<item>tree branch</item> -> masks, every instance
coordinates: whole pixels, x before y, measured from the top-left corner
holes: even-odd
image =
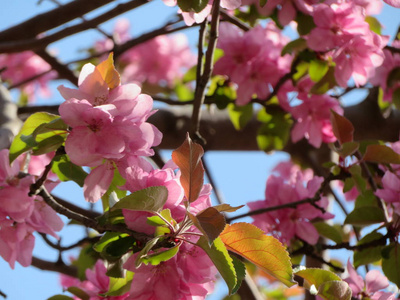
[[[77,270],[75,267],[66,265],[62,262],[58,261],[59,262],[51,262],[40,259],[34,256],[32,258],[32,263],[31,265],[41,270],[58,272],[59,273],[67,275],[73,277],[77,277]]]
[[[28,50],[37,50],[47,48],[45,47],[54,42],[77,33],[84,31],[88,29],[96,28],[96,26],[123,13],[147,3],[147,0],[137,0],[132,2],[123,3],[118,5],[114,8],[99,16],[90,20],[84,21],[79,24],[65,28],[53,34],[39,38],[32,37],[32,36],[27,39],[14,41],[8,41],[0,43],[0,53],[4,53],[17,52]]]
[[[205,57],[204,68],[202,73],[200,79],[197,79],[196,86],[195,95],[190,132],[194,140],[203,144],[205,144],[203,139],[199,131],[200,127],[201,111],[201,106],[203,105],[205,94],[205,90],[208,82],[211,76],[213,68],[213,59],[219,32],[219,16],[220,0],[214,0],[212,8],[212,16],[210,28],[209,38],[209,42],[206,53]]]
[[[38,15],[24,22],[0,32],[0,41],[14,41],[34,37],[42,33],[75,19],[80,17],[85,14],[96,9],[113,1],[114,0],[75,0],[52,10]]]

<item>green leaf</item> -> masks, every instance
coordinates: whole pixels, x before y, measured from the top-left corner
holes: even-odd
[[[335,69],[333,66],[330,66],[324,77],[320,80],[311,88],[310,92],[314,94],[324,94],[332,88],[336,86],[337,85],[334,73]]]
[[[179,249],[179,245],[175,245],[177,246],[171,248],[167,250],[156,252],[146,256],[144,256],[141,261],[147,265],[149,263],[153,265],[157,265],[172,258],[178,253]]]
[[[317,223],[313,223],[314,227],[315,227],[320,235],[326,238],[330,239],[336,243],[340,243],[343,242],[341,233],[333,226],[332,226],[325,222],[315,222]]]
[[[55,295],[47,299],[48,300],[74,300],[74,299],[70,297],[65,295],[59,294],[60,295]]]
[[[242,282],[246,275],[246,269],[245,265],[240,259],[233,255],[231,255],[233,265],[234,265],[236,275],[237,279],[237,283],[235,287],[232,290],[232,294],[236,293],[240,287]]]
[[[373,247],[369,247],[366,249],[359,251],[355,251],[354,254],[354,267],[356,268],[361,265],[364,265],[372,263],[378,261],[382,258],[381,252],[384,245],[381,242],[381,245],[377,244],[377,245]],[[364,236],[356,245],[360,245],[375,241],[381,240],[383,236],[381,233],[374,231]]]
[[[58,155],[53,158],[52,170],[58,177],[62,181],[67,181],[71,180],[77,183],[81,187],[83,187],[85,178],[88,174],[81,167],[76,165],[71,162],[68,156],[64,154],[65,155]]]
[[[363,157],[363,160],[377,163],[386,164],[400,164],[400,155],[397,153],[391,148],[387,146],[383,145],[369,145],[367,148],[365,153]]]
[[[371,31],[377,33],[375,34],[381,35],[382,27],[381,23],[374,17],[370,16],[366,16],[365,19],[365,20],[369,25]]]
[[[47,113],[41,112],[40,113],[36,113],[32,115],[26,120],[17,136],[14,139],[11,145],[10,149],[10,153],[9,160],[10,158],[10,163],[16,159],[19,155],[32,149],[36,145],[35,139],[31,136],[35,130],[37,128],[42,124],[47,123],[60,118],[59,116]],[[28,144],[22,140],[27,140],[27,137],[31,137],[30,140],[33,144]]]
[[[136,258],[135,260],[135,264],[136,268],[139,268],[143,261],[143,258],[147,256],[149,251],[154,247],[161,238],[160,236],[156,236],[156,237],[148,241],[139,254]]]
[[[298,10],[296,19],[297,25],[297,30],[300,36],[306,35],[311,32],[312,29],[316,27],[312,16],[304,14],[299,11]]]
[[[347,283],[341,280],[341,278],[332,272],[327,270],[312,268],[308,268],[297,272],[294,274],[301,277],[304,279],[304,288],[311,289],[313,285],[318,292],[318,295],[327,300],[351,300],[351,290]]]
[[[373,224],[380,223],[385,221],[385,216],[383,211],[377,207],[375,206],[362,206],[364,207],[355,208],[346,218],[344,223],[346,224],[350,224],[358,226],[365,226]]]
[[[297,82],[306,75],[307,75],[308,70],[310,66],[310,63],[306,62],[307,61],[302,61],[296,65],[295,68],[296,72],[292,75],[294,76],[292,77],[295,82]]]
[[[290,54],[297,53],[306,49],[307,48],[307,44],[306,40],[302,38],[299,38],[292,41],[285,45],[283,49],[282,48],[281,56],[283,56],[286,54]]]
[[[207,5],[209,1],[207,0],[178,0],[177,2],[180,9],[184,12],[193,12],[198,13],[204,9]]]
[[[329,300],[348,300],[352,299],[352,291],[348,285],[347,282],[343,281],[331,281],[321,284],[318,290],[318,295],[324,299]]]
[[[316,59],[315,59],[310,62],[310,66],[308,72],[311,80],[315,82],[317,82],[321,80],[326,74],[328,72],[329,68],[328,62],[322,60]]]
[[[220,234],[220,238],[227,248],[227,249],[240,255],[256,265],[264,271],[276,278],[289,287],[294,284],[292,276],[292,267],[290,259],[285,247],[274,237],[265,235],[263,231],[252,224],[246,223],[234,223],[225,227],[224,231]]]
[[[145,189],[137,191],[123,198],[113,206],[110,210],[114,211],[118,209],[124,209],[140,211],[160,211],[163,207],[166,202],[168,195],[168,191],[166,187],[162,186],[157,186],[153,187],[149,187]]]
[[[80,299],[83,300],[89,300],[90,298],[90,297],[86,292],[81,289],[77,287],[72,286],[67,289],[67,291],[76,296]]]
[[[237,277],[234,265],[232,259],[227,250],[224,244],[220,238],[215,239],[211,247],[208,243],[207,239],[202,235],[196,244],[201,247],[207,254],[210,258],[227,284],[230,294],[232,294],[237,285]]]
[[[126,190],[119,188],[124,185],[126,181],[121,175],[118,170],[117,166],[114,163],[114,171],[113,178],[109,187],[105,194],[102,197],[103,211],[107,211],[108,210],[110,206],[114,205],[117,200],[118,202],[118,198],[122,198],[126,196],[127,192]]]
[[[235,207],[230,206],[232,205],[226,204],[220,204],[212,207],[216,209],[220,212],[234,212],[243,207],[245,206],[243,205],[242,205]]]
[[[111,241],[106,245],[104,247],[102,251],[102,256],[104,256],[107,260],[114,261],[118,259],[123,255],[133,248],[134,244],[136,240],[134,237],[130,236],[125,236],[121,237],[121,235],[118,239]]]
[[[179,100],[180,101],[184,102],[188,101],[193,100],[193,92],[187,85],[182,83],[178,83],[177,85],[176,83],[174,90]]]
[[[354,154],[359,148],[359,143],[357,142],[347,142],[341,145],[341,148],[334,150],[343,158],[345,158]]]
[[[266,152],[274,150],[282,150],[288,142],[290,135],[290,130],[293,122],[289,115],[283,112],[279,112],[272,115],[265,113],[264,114],[268,115],[269,120],[267,122],[267,118],[265,115],[263,118],[266,122],[259,127],[257,134],[257,142],[259,149]]]
[[[400,251],[399,244],[393,244],[388,247],[388,251],[390,248],[390,251],[388,255],[383,255],[382,264],[382,269],[387,278],[391,281],[397,285],[397,287],[400,287]]]
[[[378,201],[372,190],[366,190],[363,192],[358,196],[357,197],[355,204],[355,208],[366,207],[375,207],[377,210],[378,206],[379,208]]]
[[[100,240],[93,245],[93,249],[98,252],[102,252],[105,247],[110,243],[114,241],[119,239],[121,237],[125,237],[129,235],[127,234],[122,234],[118,232],[106,232],[100,239]]]
[[[162,226],[166,225],[166,222],[158,216],[150,216],[152,217],[147,217],[147,219],[146,223],[152,226]]]
[[[109,288],[108,292],[104,294],[101,295],[103,296],[119,296],[129,292],[129,291],[131,287],[131,283],[133,279],[134,273],[127,270],[125,278],[120,278],[110,277]]]
[[[260,7],[264,7],[266,5],[267,1],[268,0],[259,0]]]
[[[248,104],[243,106],[238,106],[235,104],[229,104],[228,107],[228,111],[230,118],[230,119],[236,130],[240,131],[240,130],[244,129],[248,122],[252,119],[253,115],[253,106],[252,104]]]
[[[197,65],[195,65],[189,69],[184,75],[182,79],[183,83],[187,83],[196,80]]]

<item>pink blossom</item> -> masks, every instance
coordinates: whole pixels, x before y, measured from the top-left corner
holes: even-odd
[[[296,121],[291,133],[292,141],[296,142],[300,140],[304,137],[308,140],[310,144],[317,148],[319,148],[322,142],[328,143],[336,141],[332,131],[332,126],[330,122],[330,111],[331,109],[340,114],[344,113],[337,100],[327,95],[308,95],[305,93],[298,93],[298,99],[302,100],[302,104],[292,107],[290,107],[289,110]]]
[[[400,67],[400,53],[393,53],[389,50],[385,49],[383,51],[385,57],[383,63],[379,67],[375,69],[375,74],[370,81],[373,85],[382,87],[384,91],[384,100],[391,102],[393,93],[396,89],[400,88],[400,81],[393,81],[392,86],[388,86],[388,79],[390,72],[396,68]],[[400,41],[396,40],[392,42],[392,47],[400,48]]]
[[[153,84],[163,83],[172,86],[176,80],[182,77],[185,71],[195,64],[195,57],[190,50],[187,38],[184,34],[176,34],[171,36],[159,36],[149,41],[135,47],[126,52],[121,56],[120,61],[126,66],[122,73],[122,79],[126,82],[132,81],[141,83],[146,82]]]
[[[383,0],[384,2],[394,7],[399,8],[400,8],[400,0]]]
[[[364,299],[364,297],[374,300],[395,300],[395,294],[387,292],[379,291],[386,288],[390,285],[388,279],[377,270],[372,270],[367,273],[365,279],[365,283],[361,276],[356,273],[356,271],[349,260],[347,264],[347,269],[349,274],[348,278],[344,279],[349,285],[352,291],[352,297],[359,299]]]
[[[308,36],[307,43],[312,50],[319,51],[329,51],[346,43],[356,35],[364,35],[370,32],[368,23],[366,23],[360,10],[352,3],[333,4],[329,6],[324,3],[318,5],[314,8],[313,17],[316,27],[312,30]]]
[[[24,51],[26,52],[7,54],[0,54],[0,69],[6,68],[1,72],[0,77],[3,81],[8,81],[12,84],[18,84],[37,75],[41,74],[50,70],[51,68],[49,64],[45,62],[42,58],[30,51]],[[25,84],[21,86],[21,91],[27,94],[29,102],[34,102],[35,98],[35,92],[38,90],[42,96],[49,96],[50,92],[47,86],[49,81],[56,77],[56,71],[51,71],[41,76],[37,79]]]
[[[229,76],[230,80],[238,85],[237,105],[246,105],[255,94],[260,98],[265,98],[270,94],[272,87],[276,85],[280,77],[287,73],[290,68],[291,58],[287,55],[282,57],[280,54],[283,46],[288,40],[281,35],[281,33],[271,21],[266,28],[258,26],[244,33],[233,25],[221,23],[221,35],[218,43],[218,47],[224,50],[224,56],[217,61],[214,69],[214,73]]]
[[[313,219],[318,218],[328,219],[334,217],[329,213],[323,213],[321,210],[310,204],[303,204],[293,208],[289,208],[277,210],[253,216],[254,224],[268,233],[275,235],[280,241],[289,245],[292,239],[296,237],[300,238],[311,244],[315,244],[320,236],[314,226],[310,223]],[[291,167],[287,162],[283,165],[279,165],[274,170],[278,176],[272,175],[268,178],[265,193],[266,199],[264,200],[249,202],[248,206],[253,210],[276,206],[314,197],[324,179],[320,177],[315,177],[309,178],[313,171],[309,170],[304,172],[295,167]],[[315,204],[324,209],[328,206],[328,199],[323,197]],[[287,170],[291,170],[289,175]]]
[[[366,84],[368,79],[374,75],[375,69],[383,63],[384,57],[382,49],[384,45],[381,37],[371,32],[363,36],[357,36],[352,39],[339,48],[337,52],[333,54],[336,65],[335,72],[335,78],[339,85],[343,87],[347,86],[347,82],[351,76],[354,80],[357,87],[358,86]]]
[[[87,269],[85,272],[86,280],[82,282],[75,278],[64,275],[61,276],[61,283],[64,288],[75,287],[79,288],[89,296],[89,300],[100,300],[104,299],[115,300],[122,300],[127,299],[129,293],[119,296],[109,296],[105,297],[100,295],[105,293],[109,290],[109,286],[110,278],[106,274],[107,269],[106,268],[103,261],[98,260],[95,265],[93,269]],[[80,298],[74,296],[73,299],[79,300]]]

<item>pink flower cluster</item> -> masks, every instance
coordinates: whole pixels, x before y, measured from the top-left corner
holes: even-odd
[[[26,80],[50,70],[50,65],[48,64],[42,59],[31,51],[27,51],[19,53],[0,54],[0,77],[3,81],[8,81],[12,84],[18,84],[23,82]],[[20,88],[22,92],[26,94],[29,102],[34,102],[36,89],[37,91],[38,89],[42,96],[49,96],[48,82],[56,77],[56,71],[52,71],[45,74],[37,79],[22,85]]]
[[[392,100],[393,93],[396,89],[400,89],[400,80],[395,80],[393,79],[388,83],[389,76],[391,72],[397,68],[400,68],[400,53],[393,53],[387,49],[383,49],[385,57],[383,64],[375,70],[375,75],[370,81],[374,86],[379,86],[383,89],[384,93],[384,100],[391,102]],[[392,42],[392,47],[400,49],[400,40],[396,40]]]
[[[184,238],[192,243],[183,242],[180,246],[178,254],[167,261],[155,266],[142,264],[139,268],[135,267],[136,255],[132,255],[125,264],[125,268],[135,273],[128,299],[142,300],[153,299],[163,299],[167,300],[182,299],[204,299],[206,295],[212,292],[217,271],[215,267],[207,255],[201,248],[191,244],[197,241],[198,236],[189,234],[192,232],[198,232],[193,225]],[[123,173],[127,180],[125,187],[132,192],[152,186],[165,186],[168,190],[168,199],[163,209],[170,209],[172,216],[176,222],[181,222],[184,218],[186,211],[184,204],[184,192],[179,180],[179,174],[174,174],[175,165],[170,161],[162,170],[154,170],[151,165],[138,164],[127,167]],[[154,233],[155,227],[149,225],[146,221],[151,213],[123,210],[126,225],[133,230],[150,234]],[[211,185],[205,185],[202,190],[198,199],[191,204],[191,211],[194,215],[211,205],[210,197]]]
[[[317,148],[321,146],[322,142],[329,143],[336,141],[336,138],[333,133],[332,129],[332,125],[330,121],[331,110],[343,115],[343,110],[340,106],[339,102],[335,99],[326,94],[318,95],[310,94],[309,91],[313,84],[310,79],[306,78],[300,82],[297,87],[298,93],[296,98],[302,102],[294,106],[290,106],[281,101],[281,104],[286,110],[291,113],[296,122],[291,132],[291,137],[293,142],[296,142],[302,139],[303,137],[307,139],[310,144]]]
[[[28,196],[31,184],[34,183],[35,178],[30,175],[23,176],[19,174],[20,170],[20,162],[17,160],[10,166],[8,157],[9,151],[5,149],[0,151],[0,254],[9,264],[13,269],[16,261],[25,267],[31,264],[33,250],[35,238],[32,234],[36,231],[51,235],[58,239],[55,231],[59,231],[63,228],[63,223],[59,216],[40,198]]]
[[[93,270],[89,269],[85,270],[86,280],[81,282],[79,279],[75,278],[65,275],[61,275],[61,284],[63,288],[67,289],[71,287],[77,287],[89,296],[89,300],[99,300],[103,299],[116,300],[122,300],[127,299],[129,293],[119,296],[111,296],[103,297],[100,295],[105,293],[109,290],[109,286],[110,278],[106,274],[107,269],[104,265],[103,261],[98,260],[94,266]],[[82,299],[75,296],[72,298],[76,300]]]
[[[145,121],[155,112],[151,110],[153,101],[151,97],[141,93],[140,87],[135,84],[120,85],[110,89],[99,70],[93,64],[86,64],[81,71],[78,90],[67,88],[61,85],[58,89],[66,101],[60,105],[59,111],[62,118],[71,128],[65,144],[66,151],[73,163],[82,166],[88,166],[94,168],[85,180],[84,193],[86,201],[95,202],[106,192],[113,178],[115,165],[122,164],[131,156],[149,156],[154,154],[152,147],[160,144],[162,135],[157,128]]]
[[[246,32],[244,32],[235,26],[228,23],[222,23],[220,27],[220,36],[217,46],[224,51],[224,56],[217,61],[214,68],[214,73],[228,76],[231,81],[238,85],[237,94],[237,100],[236,104],[243,105],[248,104],[255,94],[262,99],[267,97],[270,93],[271,87],[275,86],[279,79],[290,70],[291,58],[289,55],[281,56],[281,51],[283,47],[289,40],[282,36],[280,31],[271,21],[265,28],[258,26]]]
[[[206,6],[203,10],[198,13],[192,12],[182,12],[180,9],[179,12],[183,14],[182,15],[185,22],[189,27],[195,23],[199,24],[203,22],[208,16],[210,14],[213,2],[213,0],[209,0],[208,4]],[[241,6],[242,1],[240,0],[221,0],[220,2],[220,6],[225,9],[232,10],[237,8]],[[168,6],[176,6],[177,4],[177,0],[163,0],[164,3]]]
[[[177,80],[183,76],[184,72],[196,63],[195,58],[189,47],[186,35],[182,34],[175,34],[170,36],[164,35],[158,36],[148,41],[134,47],[122,54],[119,59],[119,63],[123,68],[121,76],[123,82],[135,82],[138,84],[142,84],[146,82],[152,84],[162,84],[172,86]],[[118,44],[125,42],[131,38],[129,31],[130,26],[129,21],[125,19],[121,19],[116,24],[114,31],[114,41]],[[110,40],[96,42],[95,49],[99,52],[111,50],[114,43]]]
[[[334,216],[327,212],[321,212],[328,207],[328,199],[322,196],[320,201],[315,202],[315,206],[308,203],[299,205],[295,208],[285,208],[251,216],[254,219],[253,224],[267,232],[272,234],[283,243],[290,245],[291,240],[296,237],[302,239],[310,244],[316,244],[320,235],[312,224],[311,221],[317,218],[328,219]],[[255,210],[283,205],[309,198],[313,198],[320,187],[323,177],[314,177],[311,168],[303,171],[296,165],[289,162],[285,162],[279,164],[274,170],[274,174],[269,177],[267,181],[265,193],[266,200],[249,202],[248,205],[251,210]]]
[[[368,24],[365,20],[364,9],[356,5],[352,2],[340,2],[329,5],[324,3],[316,5],[313,10],[313,18],[316,26],[307,37],[307,43],[310,49],[324,53],[325,56],[331,57],[336,64],[335,71],[335,77],[338,84],[343,87],[347,86],[348,80],[352,77],[357,86],[366,84],[367,80],[373,76],[376,68],[382,64],[384,57],[382,49],[385,45],[386,41],[380,36],[371,31]]]
[[[352,291],[352,297],[356,299],[386,300],[392,300],[396,299],[395,294],[388,292],[381,291],[382,289],[386,289],[389,285],[388,279],[378,270],[372,270],[367,273],[365,277],[365,282],[363,279],[356,271],[348,260],[347,266],[347,270],[349,274],[348,278],[344,279],[349,285]]]

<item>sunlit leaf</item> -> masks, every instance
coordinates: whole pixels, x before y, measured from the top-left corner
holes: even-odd
[[[252,119],[253,115],[253,106],[252,104],[248,104],[243,106],[239,106],[235,104],[229,104],[228,107],[228,111],[230,118],[231,121],[236,130],[240,130],[244,129],[248,122]]]
[[[316,59],[315,59],[310,62],[310,66],[308,71],[309,73],[310,79],[315,82],[317,82],[321,80],[325,75],[328,72],[329,68],[328,62],[322,60]]]
[[[110,210],[114,211],[118,209],[124,209],[140,211],[160,211],[163,207],[166,202],[168,195],[168,191],[166,187],[162,186],[156,186],[152,187],[149,187],[145,189],[137,191],[123,198],[113,206]]]
[[[31,115],[24,123],[20,131],[13,141],[10,148],[10,162],[14,161],[19,155],[25,152],[30,150],[35,144],[35,140],[32,136],[31,141],[34,143],[29,145],[22,140],[25,138],[31,136],[35,129],[39,127],[41,124],[48,123],[56,119],[60,118],[59,116],[47,113],[42,112],[36,113]]]
[[[240,255],[253,263],[266,272],[279,280],[288,286],[292,286],[294,283],[292,279],[292,268],[290,258],[284,246],[274,237],[265,235],[263,231],[252,224],[246,223],[234,223],[234,224],[226,226],[220,237],[227,249]]]
[[[332,129],[335,136],[341,144],[354,141],[353,140],[353,138],[354,128],[352,124],[348,119],[332,110],[331,111],[331,117]]]
[[[215,239],[211,247],[208,243],[207,239],[202,235],[196,244],[201,247],[207,254],[210,258],[227,284],[230,295],[237,285],[237,277],[231,256],[229,254],[224,244],[220,238]]]
[[[143,259],[148,253],[157,243],[160,239],[162,237],[158,236],[145,243],[147,244],[143,247],[143,248],[138,255],[135,260],[135,265],[138,269],[143,262]]]
[[[318,295],[324,299],[329,300],[348,300],[352,299],[352,291],[348,285],[347,282],[343,281],[330,281],[324,283],[320,285],[318,291]]]
[[[126,234],[122,234],[118,232],[106,232],[100,239],[100,240],[93,245],[93,249],[98,252],[102,252],[105,247],[111,242],[116,240],[122,237],[129,236]]]
[[[306,40],[302,38],[298,38],[290,42],[285,45],[281,52],[281,55],[297,53],[307,48],[307,44]]]
[[[96,68],[99,72],[109,88],[110,89],[112,89],[120,85],[120,76],[114,66],[113,55],[113,53],[110,53],[107,59],[96,66]]]
[[[153,265],[157,265],[172,258],[178,253],[179,249],[179,245],[175,245],[177,246],[171,248],[167,250],[156,252],[143,257],[141,261],[147,265],[149,263]]]
[[[341,278],[332,272],[327,270],[312,268],[306,268],[308,269],[298,271],[294,274],[301,277],[304,279],[304,286],[308,289],[315,289],[318,293],[318,295],[327,300],[335,300],[339,299],[344,300],[351,300],[351,290],[346,282],[342,281]]]
[[[204,178],[204,170],[201,158],[204,153],[203,149],[199,144],[193,143],[188,134],[187,134],[186,138],[182,145],[177,149],[172,152],[172,157],[173,161],[177,164],[180,169],[181,173],[180,181],[184,189],[187,200],[191,203],[197,199],[203,186]]]
[[[363,157],[363,160],[377,163],[386,164],[400,164],[400,155],[397,153],[391,148],[387,146],[383,145],[369,145],[367,148],[365,153]]]
[[[132,283],[134,273],[127,270],[125,278],[120,278],[110,277],[109,285],[109,289],[107,293],[101,295],[104,296],[118,296],[123,295],[129,291],[131,287],[131,281]]]
[[[365,20],[369,25],[371,31],[377,33],[375,34],[381,35],[382,27],[381,23],[374,17],[370,16],[366,16],[365,19]]]
[[[332,240],[336,243],[340,243],[343,242],[341,233],[333,226],[332,226],[325,222],[317,222],[312,224],[314,225],[320,235],[326,238],[328,238]]]
[[[317,82],[311,89],[310,92],[314,94],[323,94],[330,90],[332,88],[336,86],[337,84],[335,76],[335,68],[332,66],[330,66],[324,77]]]
[[[233,265],[234,265],[236,275],[237,279],[237,283],[235,287],[233,288],[232,293],[236,293],[239,288],[240,288],[241,284],[244,279],[246,275],[246,267],[245,265],[240,259],[233,255],[231,255]]]

